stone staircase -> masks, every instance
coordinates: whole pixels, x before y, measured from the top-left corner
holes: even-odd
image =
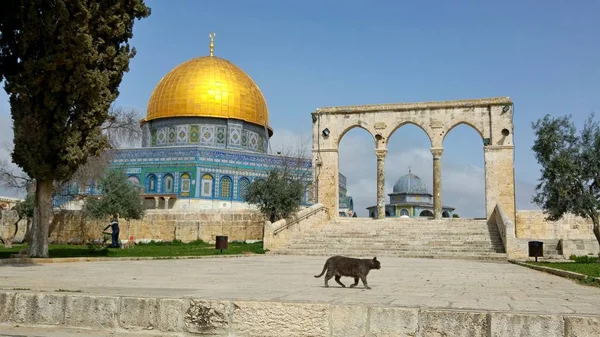
[[[367,218],[339,218],[322,226],[312,229],[301,236],[292,238],[283,248],[272,251],[271,254],[292,255],[317,255],[321,256],[344,255],[363,258],[377,256],[432,258],[505,260],[507,259],[500,235],[495,225],[488,225],[486,220],[460,219],[444,219],[438,220],[418,219],[389,218],[378,220]]]

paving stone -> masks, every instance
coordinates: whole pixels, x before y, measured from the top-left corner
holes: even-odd
[[[490,322],[491,328],[491,337],[504,337],[517,336],[540,337],[563,337],[564,329],[564,322],[562,316],[552,315],[554,316],[547,315],[529,314],[490,313],[491,318]]]
[[[366,307],[356,306],[341,306],[335,305],[331,307],[331,316],[330,320],[331,332],[331,336],[335,337],[352,336],[365,336],[366,332],[368,315],[367,314],[368,309]]]
[[[325,336],[330,336],[329,331],[329,324],[330,310],[329,305],[305,303],[254,302],[237,301],[233,302],[232,329],[237,336],[255,336],[259,337],[278,336],[312,336],[316,337]],[[365,321],[366,319],[366,309],[365,311]]]
[[[369,308],[369,336],[376,337],[416,337],[418,332],[418,309],[392,308]]]
[[[420,337],[444,337],[448,336],[459,337],[488,337],[488,327],[487,313],[475,312],[445,311],[427,310],[420,311]]]
[[[118,301],[118,297],[88,296],[66,296],[65,315],[65,321],[66,325],[74,327],[95,328],[113,328],[117,326]]]
[[[582,316],[584,317],[564,316],[565,332],[565,337],[581,337],[596,336],[600,336],[600,317],[589,317]]]
[[[158,319],[158,299],[154,298],[135,298],[124,297],[120,298],[119,323],[120,326],[127,329],[149,329],[157,327]]]

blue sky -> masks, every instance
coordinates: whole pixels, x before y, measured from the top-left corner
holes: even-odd
[[[151,92],[162,76],[177,65],[191,58],[208,54],[208,32],[216,32],[215,55],[228,59],[248,73],[260,87],[267,100],[271,126],[275,129],[274,144],[286,143],[284,135],[295,137],[311,134],[310,112],[324,106],[446,100],[508,96],[515,102],[515,168],[519,208],[532,208],[528,201],[539,174],[539,168],[531,150],[533,139],[530,123],[548,113],[554,115],[572,114],[579,126],[591,111],[600,112],[600,19],[600,1],[412,1],[282,1],[278,0],[232,1],[146,1],[153,11],[150,17],[136,23],[132,43],[138,51],[124,78],[116,104],[144,112]],[[464,125],[451,131],[444,144],[443,171],[444,204],[456,204],[458,213],[469,216],[483,216],[483,149],[477,133]],[[348,177],[349,191],[356,199],[359,213],[374,202],[375,157],[372,142],[363,130],[354,129],[341,142],[340,167]],[[408,164],[431,187],[431,170],[426,135],[415,127],[400,128],[390,141],[386,179],[386,192],[390,192],[395,179],[408,171]],[[10,117],[3,90],[0,94],[0,121],[9,131]],[[465,178],[475,190],[472,195],[464,191]]]

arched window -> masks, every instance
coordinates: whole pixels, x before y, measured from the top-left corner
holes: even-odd
[[[423,210],[420,214],[420,216],[429,217],[430,217],[434,216],[432,212],[429,210]]]
[[[169,174],[166,174],[164,178],[164,192],[167,193],[172,193],[173,191],[173,176]]]
[[[190,178],[191,178],[190,174],[186,173],[183,173],[181,176],[181,193],[180,193],[182,197],[188,197],[190,194]]]
[[[156,192],[157,180],[157,179],[156,175],[152,174],[149,174],[147,178],[148,183],[147,187],[147,191],[150,192]]]
[[[225,176],[221,178],[220,185],[220,194],[221,198],[231,198],[232,193],[231,192],[231,178]]]
[[[244,178],[239,179],[238,188],[238,199],[241,200],[246,200],[246,195],[249,189],[249,187],[250,183],[248,178],[242,177]]]
[[[204,197],[212,197],[213,195],[213,176],[209,174],[204,174],[202,177],[201,192],[201,196]]]
[[[406,209],[401,209],[400,212],[400,216],[409,216],[409,211]]]
[[[139,185],[140,182],[138,177],[136,176],[129,176],[127,180],[135,185]]]

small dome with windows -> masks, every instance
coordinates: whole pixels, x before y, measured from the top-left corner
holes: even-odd
[[[395,184],[393,188],[393,194],[429,194],[428,190],[426,186],[418,176],[411,173],[409,168],[409,173],[399,178]]]

